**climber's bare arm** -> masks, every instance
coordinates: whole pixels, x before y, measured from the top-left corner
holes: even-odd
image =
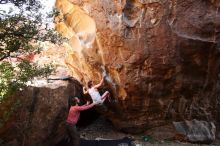
[[[83,87],[83,94],[88,94],[88,89],[87,91],[86,87]]]
[[[99,84],[95,85],[94,88],[96,88],[96,89],[102,86],[102,85],[104,81],[104,77],[103,76]]]

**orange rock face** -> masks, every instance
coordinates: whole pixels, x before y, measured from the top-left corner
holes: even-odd
[[[217,124],[220,119],[217,119],[216,112],[220,108],[216,101],[220,100],[217,95],[219,91],[219,68],[220,62],[219,58],[220,54],[219,50],[220,32],[220,12],[219,8],[220,2],[217,0],[116,0],[74,0],[70,1],[66,0],[57,0],[56,7],[61,11],[61,15],[58,19],[63,19],[57,22],[57,30],[64,34],[69,40],[70,47],[66,63],[73,73],[71,74],[84,84],[89,80],[93,80],[98,83],[104,73],[108,76],[105,82],[106,87],[110,90],[112,95],[116,102],[111,104],[106,115],[119,129],[130,132],[138,132],[147,128],[164,124],[171,120],[176,120],[191,119],[195,118],[207,120],[215,120]]]

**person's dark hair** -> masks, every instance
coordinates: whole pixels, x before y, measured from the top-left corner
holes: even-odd
[[[87,85],[89,89],[90,88],[92,87],[92,81],[88,81]]]
[[[77,104],[77,100],[76,97],[73,97],[72,100],[72,106],[75,106]]]

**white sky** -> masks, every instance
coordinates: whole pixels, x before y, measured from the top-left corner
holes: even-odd
[[[43,13],[47,13],[51,11],[55,4],[55,1],[57,0],[40,0],[40,1],[42,4],[44,8],[41,12]],[[15,4],[8,3],[6,4],[0,4],[0,10],[10,11],[8,10],[11,8],[12,8],[16,10],[17,8],[13,5]]]
[[[41,2],[45,7],[44,11],[47,12],[51,11],[55,4],[55,1],[57,0],[41,0]]]
[[[40,1],[42,4],[43,8],[40,12],[43,14],[45,14],[45,15],[51,11],[52,11],[52,10],[55,5],[55,1],[57,0],[40,0]],[[11,7],[15,13],[18,12],[18,8],[13,5],[15,4],[8,3],[6,4],[0,4],[0,11],[3,10],[7,12],[10,10]],[[47,19],[45,19],[45,22],[51,22],[51,20]]]

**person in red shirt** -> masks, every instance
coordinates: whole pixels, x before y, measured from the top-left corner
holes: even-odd
[[[74,97],[73,100],[73,105],[70,107],[68,115],[66,122],[66,125],[67,133],[70,139],[72,146],[79,146],[80,144],[80,136],[77,131],[76,128],[76,124],[78,121],[80,116],[80,112],[84,110],[86,110],[93,107],[96,104],[94,103],[90,104],[89,100],[85,105],[79,106],[80,101],[78,97]]]

